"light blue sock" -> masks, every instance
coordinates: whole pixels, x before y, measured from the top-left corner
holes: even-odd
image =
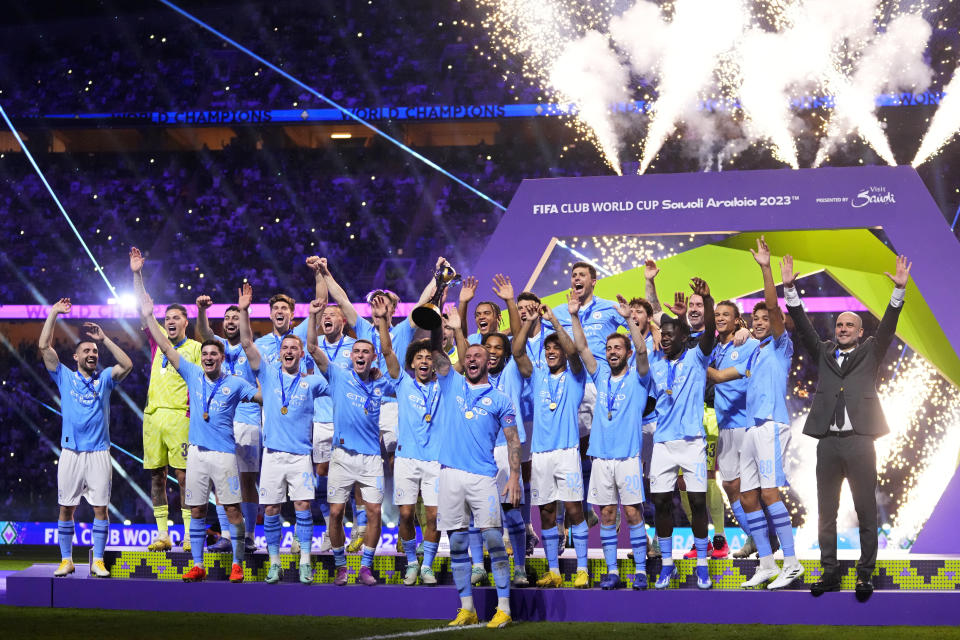
[[[438,543],[435,542],[423,541],[423,566],[431,567],[438,550]]]
[[[542,529],[541,531],[543,538],[542,544],[548,561],[548,566],[550,570],[559,573],[558,546],[559,535],[558,530],[556,526],[549,529]]]
[[[217,517],[221,532],[221,536],[230,537],[232,536],[229,520],[226,513],[224,505],[217,504],[216,509]]]
[[[104,520],[94,519],[93,524],[93,560],[103,559],[104,552],[107,541],[109,530],[109,520]]]
[[[471,560],[474,566],[480,565],[484,565],[484,556],[483,552],[484,548],[484,541],[483,536],[480,530],[471,525],[469,531],[469,543]]]
[[[417,547],[416,534],[411,540],[402,540],[403,548],[406,556],[408,567],[417,563]]]
[[[372,563],[374,558],[375,552],[375,548],[369,547],[363,544],[362,549],[361,566],[372,567]]]
[[[785,559],[795,555],[794,543],[794,539],[790,515],[782,501],[779,501],[767,506],[767,508],[773,520]]]
[[[709,542],[707,538],[700,538],[694,537],[694,543],[697,553],[697,566],[707,566],[707,551]]]
[[[364,506],[356,506],[356,525],[364,527],[367,525],[367,514]]]
[[[254,502],[243,502],[241,505],[241,512],[243,516],[244,522],[245,535],[251,539],[255,539],[255,530],[257,522],[259,505]]]
[[[761,558],[772,555],[772,550],[770,541],[768,536],[767,523],[762,510],[746,513],[747,522],[756,547],[758,551],[758,557]]]
[[[295,534],[302,551],[309,553],[312,546],[313,528],[313,517],[310,509],[296,511]]]
[[[315,501],[318,505],[325,522],[328,523],[330,516],[330,508],[327,499],[328,476],[316,476],[316,482],[317,488],[316,493],[317,497]]]
[[[491,560],[492,571],[497,592],[498,598],[509,598],[510,586],[510,568],[503,541],[501,529],[488,528],[483,530],[483,537],[487,545]]]
[[[504,523],[508,533],[513,551],[514,569],[514,573],[525,571],[526,540],[526,527],[519,509],[514,508],[504,512]]]
[[[75,525],[73,520],[68,521],[58,521],[58,542],[60,547],[62,559],[72,559],[72,550],[73,538],[75,530]]]
[[[191,518],[190,525],[189,534],[191,545],[191,554],[195,566],[203,567],[203,555],[206,532],[206,524],[204,518]]]
[[[237,524],[228,524],[231,537],[234,564],[242,564],[245,553],[244,539],[245,535],[245,526],[242,520]]]
[[[731,503],[731,509],[735,516],[740,527],[747,536],[752,535],[750,528],[747,522],[747,518],[739,499]]]
[[[647,542],[646,528],[643,522],[630,526],[630,541],[634,556],[635,570],[637,573],[646,572]]]
[[[460,597],[472,597],[471,572],[471,561],[468,553],[469,543],[469,537],[467,533],[462,531],[455,531],[448,534],[450,549],[453,578]]]
[[[280,514],[274,515],[264,515],[264,530],[268,552],[271,556],[275,556],[279,555],[281,536],[281,527]]]
[[[608,574],[615,574],[619,575],[617,560],[617,531],[615,525],[608,525],[600,524],[601,543],[604,557],[607,567]]]
[[[574,545],[577,557],[577,563],[578,569],[588,569],[588,553],[589,527],[585,520],[571,528]]]
[[[767,525],[768,539],[772,541],[777,534],[776,526],[773,520],[773,517],[768,508],[761,501],[761,510],[763,511]]]
[[[674,562],[672,555],[672,545],[673,539],[671,535],[667,537],[658,537],[659,546],[661,553],[663,566],[672,566]]]
[[[346,566],[346,555],[344,546],[339,547],[335,547],[331,549],[334,557],[336,567]]]

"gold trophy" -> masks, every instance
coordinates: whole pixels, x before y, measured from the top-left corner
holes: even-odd
[[[436,290],[429,302],[415,308],[412,312],[411,317],[415,325],[420,328],[429,331],[441,326],[442,322],[442,316],[441,301],[447,285],[460,283],[462,277],[447,263],[445,263],[435,271]]]

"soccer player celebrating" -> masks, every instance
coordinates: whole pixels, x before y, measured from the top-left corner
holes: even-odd
[[[342,523],[345,505],[355,486],[359,486],[366,507],[368,524],[363,541],[361,567],[357,580],[368,587],[378,583],[372,572],[372,563],[381,532],[381,506],[383,499],[383,460],[380,454],[379,419],[382,396],[395,392],[395,383],[375,366],[377,357],[373,343],[362,338],[354,342],[351,351],[352,369],[347,371],[332,365],[324,352],[316,343],[316,317],[323,312],[325,303],[318,299],[311,303],[307,344],[319,370],[329,379],[333,401],[334,440],[329,472],[327,497],[330,508],[330,520],[328,529],[337,570],[334,583],[341,587],[348,582]],[[399,377],[399,363],[392,349],[389,333],[389,303],[385,296],[376,296],[371,301],[371,307],[379,329],[382,353],[393,380]]]
[[[253,339],[249,319],[249,307],[252,297],[252,286],[244,284],[239,299],[241,344],[260,385],[263,401],[263,437],[264,451],[260,476],[260,503],[265,505],[264,528],[270,563],[265,583],[278,583],[282,573],[279,553],[281,534],[280,507],[288,499],[293,500],[296,513],[295,533],[300,545],[299,579],[302,584],[310,584],[313,580],[313,569],[310,556],[313,530],[311,503],[315,496],[315,483],[312,462],[312,428],[314,400],[328,390],[327,382],[322,376],[302,374],[301,362],[304,352],[302,339],[293,333],[281,337],[276,365],[263,359]],[[315,335],[315,317],[308,320]],[[312,345],[316,347],[316,335]]]
[[[690,286],[704,301],[704,329],[695,348],[685,348],[688,331],[687,325],[680,320],[662,316],[661,327],[661,340],[665,358],[651,365],[651,393],[656,399],[657,422],[651,459],[650,484],[656,511],[655,521],[663,563],[656,589],[666,589],[676,572],[672,556],[673,508],[673,492],[676,485],[678,469],[683,471],[692,511],[692,526],[697,554],[697,583],[699,588],[708,589],[712,586],[707,563],[707,530],[706,490],[707,472],[706,445],[703,418],[703,399],[707,370],[715,341],[715,327],[713,302],[707,282],[695,277]]]
[[[229,580],[235,583],[243,582],[243,568],[245,525],[240,509],[241,495],[234,424],[235,414],[241,402],[252,402],[258,393],[257,387],[237,375],[229,375],[221,370],[226,355],[223,344],[216,340],[205,340],[201,346],[201,367],[181,357],[159,326],[152,322],[154,306],[151,298],[144,294],[140,302],[141,317],[158,347],[185,381],[188,386],[190,409],[189,448],[187,458],[185,502],[191,509],[191,527],[189,533],[194,566],[183,575],[184,582],[204,581],[206,574],[203,561],[203,550],[206,533],[205,522],[208,498],[212,486],[227,515],[232,543],[233,561]]]
[[[622,587],[617,562],[617,518],[618,500],[622,504],[630,527],[630,538],[636,565],[634,589],[647,589],[647,577],[645,569],[647,544],[642,508],[644,500],[642,465],[640,457],[641,439],[640,421],[647,399],[649,365],[647,357],[647,347],[639,319],[623,297],[618,296],[619,312],[630,328],[631,337],[615,332],[608,335],[605,360],[596,361],[581,328],[574,324],[575,341],[586,369],[598,389],[597,408],[594,412],[588,455],[594,458],[589,490],[590,503],[601,506],[601,540],[608,573],[601,581],[602,589],[615,589]],[[569,309],[572,317],[578,311],[579,301],[571,295]],[[635,370],[628,370],[631,357],[635,360]],[[635,355],[630,345],[631,339],[636,350]]]
[[[489,301],[482,301],[475,306],[474,319],[478,331],[467,336],[468,344],[481,344],[483,337],[494,332],[498,332],[501,319],[501,308],[496,303]],[[469,302],[475,297],[479,281],[474,276],[468,276],[462,282],[457,309],[462,322],[467,318]],[[464,333],[466,333],[466,326],[463,327]]]
[[[757,241],[757,249],[751,251],[762,272],[764,287],[764,307],[754,310],[754,334],[761,342],[747,359],[710,376],[719,384],[747,376],[746,408],[747,426],[741,447],[740,500],[750,532],[758,549],[760,564],[753,577],[742,584],[744,588],[759,586],[772,580],[767,589],[779,589],[789,585],[803,574],[804,569],[795,556],[793,534],[790,516],[781,499],[779,487],[788,485],[782,464],[790,438],[789,414],[785,403],[787,382],[793,351],[792,341],[786,332],[770,264],[769,249],[762,235]],[[761,506],[761,499],[771,515],[785,557],[782,573],[775,563],[766,530],[767,526]]]
[[[501,502],[517,507],[522,493],[520,487],[520,444],[513,404],[508,396],[491,385],[487,373],[489,354],[483,346],[471,345],[464,354],[462,375],[453,370],[442,348],[440,330],[432,332],[432,342],[440,388],[444,436],[440,454],[441,465],[438,528],[447,532],[450,543],[452,570],[461,601],[461,608],[450,626],[477,624],[478,618],[473,604],[467,529],[471,518],[481,531],[489,551],[498,598],[497,611],[486,627],[499,628],[511,623],[509,596],[510,571],[501,533]],[[507,441],[510,472],[503,493],[499,495],[496,478],[498,472],[494,456],[495,439],[502,430]],[[450,318],[455,324],[453,311]]]
[[[240,402],[233,417],[233,429],[236,446],[236,459],[240,480],[241,502],[240,509],[243,516],[245,536],[243,543],[246,552],[256,552],[254,537],[259,507],[257,492],[257,481],[261,460],[261,408],[257,403]],[[249,365],[240,340],[240,311],[237,305],[230,305],[223,315],[223,337],[213,334],[206,311],[213,303],[208,295],[200,295],[196,301],[198,311],[197,322],[197,331],[204,342],[217,341],[224,347],[223,360],[229,375],[238,377],[256,387],[256,377]],[[225,505],[217,504],[217,513],[221,529],[221,539],[208,548],[213,552],[224,552],[232,549],[232,529]]]
[[[182,515],[184,526],[183,549],[189,551],[190,510],[184,503],[186,457],[189,426],[189,401],[186,383],[178,372],[168,366],[169,358],[159,350],[148,329],[143,327],[151,343],[152,361],[149,386],[143,420],[144,466],[151,473],[151,497],[159,536],[147,548],[151,551],[165,551],[173,548],[168,532],[169,508],[166,491],[167,466],[172,467],[180,489]],[[186,309],[182,305],[172,304],[167,307],[163,324],[168,338],[180,355],[191,363],[197,364],[200,359],[201,343],[186,337],[188,322]],[[135,293],[140,300],[146,295],[142,273],[144,259],[139,249],[132,246],[129,255]]]
[[[531,503],[530,484],[532,469],[530,449],[534,424],[532,410],[533,405],[532,386],[526,382],[524,386],[521,407],[526,435],[526,439],[522,446],[523,498],[521,512],[526,529],[526,557],[531,556],[540,541],[531,524]],[[546,367],[543,351],[543,341],[546,335],[539,311],[542,303],[539,297],[529,291],[523,291],[517,297],[517,326],[512,326],[516,319],[510,314],[511,330],[512,336],[517,336],[521,325],[529,319],[533,320],[527,338],[527,355],[535,367]],[[524,406],[529,408],[529,416]]]
[[[52,306],[41,332],[38,345],[45,367],[58,388],[61,400],[62,426],[61,449],[57,476],[59,509],[58,538],[62,560],[53,575],[60,577],[73,573],[75,568],[72,558],[72,543],[75,531],[74,512],[83,496],[94,510],[91,574],[97,577],[109,577],[103,558],[109,530],[107,510],[110,499],[112,475],[112,461],[109,451],[109,399],[113,388],[129,374],[133,365],[131,360],[95,323],[85,323],[82,328],[86,334],[75,347],[73,357],[78,366],[75,372],[62,365],[52,343],[57,316],[71,312],[71,300],[63,297]],[[98,373],[99,353],[98,342],[103,344],[118,363]]]
[[[589,588],[590,582],[587,564],[588,530],[583,508],[583,477],[581,472],[577,412],[582,400],[586,376],[576,346],[549,307],[542,305],[543,318],[558,330],[544,339],[544,356],[547,367],[535,367],[526,353],[526,336],[534,321],[530,317],[522,326],[512,345],[513,356],[521,375],[533,385],[534,419],[536,426],[533,435],[531,493],[532,501],[539,506],[544,549],[548,560],[549,570],[536,584],[541,587],[560,587],[564,581],[559,571],[557,516],[557,500],[564,501],[568,520],[572,525],[578,568],[574,583],[576,588]],[[578,304],[570,303],[573,310],[568,313],[572,326],[580,325]]]

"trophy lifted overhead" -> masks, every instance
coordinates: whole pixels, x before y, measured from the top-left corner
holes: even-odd
[[[442,314],[441,301],[447,286],[460,283],[461,277],[445,259],[438,267],[435,272],[435,280],[436,290],[428,302],[415,308],[412,312],[411,317],[415,325],[424,330],[430,331],[442,325]]]

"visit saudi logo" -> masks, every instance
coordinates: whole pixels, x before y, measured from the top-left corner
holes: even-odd
[[[887,188],[882,186],[873,186],[862,190],[855,195],[851,200],[851,206],[854,208],[860,208],[872,204],[895,204],[896,201],[893,193],[887,190]]]

